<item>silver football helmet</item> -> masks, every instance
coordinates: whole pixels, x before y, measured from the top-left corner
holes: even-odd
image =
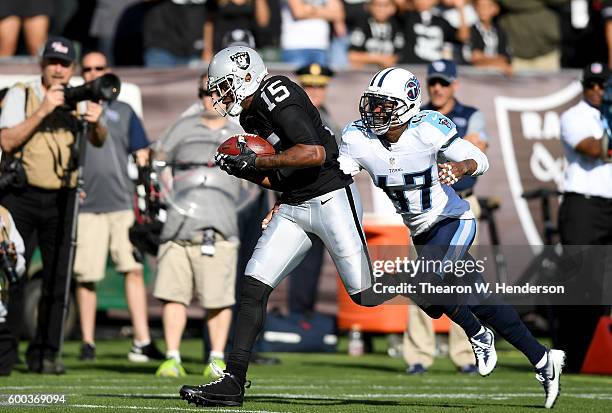
[[[378,135],[384,135],[388,130],[405,124],[416,114],[420,111],[422,95],[420,85],[416,76],[409,71],[401,68],[393,67],[379,71],[372,79],[368,87],[364,92],[361,98],[359,107],[362,120],[365,126]]]
[[[232,46],[224,49],[215,54],[208,68],[208,92],[212,93],[215,109],[222,115],[238,116],[243,109],[241,105],[242,101],[256,91],[268,72],[263,60],[255,50],[245,46]]]

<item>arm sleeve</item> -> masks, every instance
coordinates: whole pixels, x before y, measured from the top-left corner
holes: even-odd
[[[25,90],[20,87],[11,87],[7,93],[4,99],[2,112],[0,116],[0,128],[10,128],[24,121],[25,121]]]
[[[144,129],[140,120],[133,110],[131,111],[129,127],[129,148],[130,152],[134,152],[140,149],[146,148],[150,143],[147,137]]]
[[[489,138],[485,130],[485,123],[483,114],[478,110],[473,113],[471,117],[469,118],[467,126],[466,135],[474,133],[478,134],[482,141],[489,142]]]
[[[292,146],[297,144],[314,145],[323,145],[319,137],[314,124],[302,108],[297,105],[293,104],[291,105],[283,106],[272,112],[274,123],[280,127],[284,136],[288,139]]]
[[[489,164],[486,155],[475,146],[469,142],[463,139],[455,139],[443,152],[445,158],[451,161],[458,162],[470,159],[473,159],[477,164],[476,171],[471,175],[474,176],[481,175],[488,170]]]

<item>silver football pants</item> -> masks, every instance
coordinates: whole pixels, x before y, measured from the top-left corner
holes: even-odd
[[[362,207],[358,191],[354,184],[349,187],[336,190],[309,200],[297,205],[282,204],[259,239],[252,256],[247,265],[245,274],[254,278],[274,288],[300,263],[312,245],[311,238],[314,234],[321,239],[329,252],[347,291],[351,295],[369,288],[372,284],[372,275],[362,224]]]

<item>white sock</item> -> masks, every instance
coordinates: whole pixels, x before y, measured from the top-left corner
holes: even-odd
[[[173,359],[180,363],[181,361],[180,351],[167,351],[166,354],[166,359]]]
[[[474,337],[478,335],[482,334],[486,331],[484,327],[485,326],[481,326],[480,330],[478,331]]]
[[[142,341],[134,339],[133,342],[135,346],[139,347],[143,347],[149,345],[151,342],[151,340],[142,340]]]
[[[212,351],[211,351],[209,355],[209,362],[211,362],[214,360],[220,360],[224,361],[224,352]]]
[[[546,366],[548,359],[548,352],[545,352],[542,358],[541,359],[535,366],[536,369],[540,369]]]

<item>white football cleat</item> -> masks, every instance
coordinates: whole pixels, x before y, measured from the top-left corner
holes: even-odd
[[[494,340],[494,333],[488,328],[483,326],[484,331],[469,338],[474,354],[479,374],[484,377],[489,375],[495,367],[497,362],[497,357]]]
[[[560,350],[550,349],[547,354],[547,363],[542,369],[536,369],[536,379],[541,382],[544,388],[546,397],[544,406],[549,409],[553,407],[560,393],[560,378],[565,361],[565,352]]]

